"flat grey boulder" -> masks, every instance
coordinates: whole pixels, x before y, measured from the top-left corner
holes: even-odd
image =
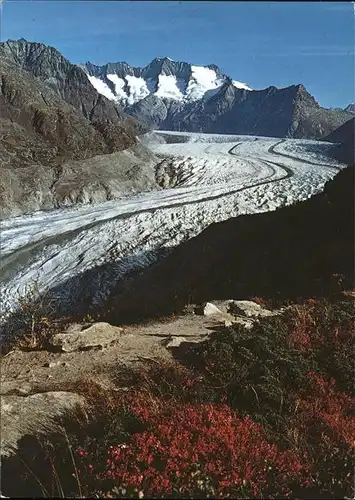
[[[10,396],[2,396],[0,401],[1,415],[1,456],[8,456],[14,454],[17,449],[18,441],[26,435],[44,434],[49,431],[53,431],[56,427],[55,420],[67,411],[75,409],[78,405],[82,407],[85,403],[85,399],[78,394],[64,391],[49,392],[36,394],[25,397],[12,395]]]
[[[260,305],[255,302],[246,300],[229,300],[229,311],[231,314],[244,316],[247,317],[258,317],[273,316],[278,315],[281,311],[271,311],[264,308]]]
[[[222,323],[226,327],[230,327],[234,324],[237,323],[247,328],[251,328],[253,324],[252,321],[245,318],[239,318],[234,316],[231,312],[229,305],[231,301],[223,302],[218,301],[218,306],[211,302],[207,302],[203,310],[204,316],[205,316],[218,323]]]
[[[55,334],[52,339],[51,344],[57,348],[64,352],[71,352],[96,348],[103,348],[107,347],[113,343],[118,341],[123,331],[123,329],[119,327],[113,326],[108,323],[103,322],[100,322],[89,325],[91,326],[80,324],[71,325],[65,333]]]

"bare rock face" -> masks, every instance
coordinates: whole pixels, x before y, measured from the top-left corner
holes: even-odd
[[[41,393],[28,396],[2,396],[0,401],[1,411],[1,455],[6,456],[13,455],[16,451],[18,441],[27,434],[32,434],[45,433],[54,429],[55,424],[55,420],[68,410],[75,409],[78,405],[83,406],[85,402],[83,397],[75,393],[60,391]]]
[[[67,332],[54,335],[51,342],[54,347],[60,348],[62,352],[71,352],[95,348],[99,348],[101,349],[107,347],[113,343],[118,341],[123,330],[122,328],[116,327],[104,322],[99,322],[85,328],[85,325],[77,324],[70,327]]]
[[[74,107],[85,118],[91,121],[95,127],[101,131],[107,143],[112,142],[113,151],[122,149],[123,141],[132,140],[134,136],[144,132],[146,128],[138,121],[124,113],[120,107],[97,92],[91,84],[83,70],[76,65],[71,63],[54,48],[40,43],[30,42],[23,40],[10,40],[0,43],[0,54],[40,80],[49,88],[50,88],[63,100]]]
[[[93,123],[74,107],[63,99],[52,89],[8,58],[2,56],[0,51],[0,206],[1,218],[11,217],[38,210],[44,210],[73,204],[105,201],[128,193],[149,190],[157,187],[154,175],[155,157],[142,144],[138,144],[135,137],[121,126],[123,122],[115,123],[107,122]]]

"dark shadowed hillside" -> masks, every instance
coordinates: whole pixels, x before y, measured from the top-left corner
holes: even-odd
[[[172,253],[141,276],[133,278],[114,293],[111,299],[108,317],[110,321],[130,320],[178,311],[189,301],[198,302],[214,299],[242,299],[248,296],[260,296],[280,300],[314,296],[329,295],[343,287],[353,285],[354,271],[354,167],[348,167],[327,183],[324,192],[306,201],[272,212],[238,217],[210,226],[198,236],[174,249]]]
[[[355,146],[354,142],[355,136],[355,118],[352,118],[338,128],[324,139],[330,142],[338,143],[331,152],[335,158],[342,162],[349,164],[353,164],[355,161]]]

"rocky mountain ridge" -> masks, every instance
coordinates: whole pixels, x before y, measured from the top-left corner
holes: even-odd
[[[144,68],[133,68],[125,62],[109,63],[98,67],[89,62],[82,65],[94,87],[109,99],[120,104],[126,112],[137,118],[152,128],[194,132],[239,134],[303,138],[320,138],[330,133],[352,117],[352,110],[328,109],[322,108],[301,84],[279,89],[274,86],[261,90],[253,90],[246,84],[234,80],[222,72],[216,65],[196,66],[183,62],[176,62],[166,57],[155,59]]]
[[[332,149],[331,154],[339,161],[348,164],[355,164],[355,117],[353,117],[326,137],[325,140],[336,143],[338,144]]]
[[[348,112],[355,113],[355,103],[351,103],[346,107],[343,109]]]
[[[0,124],[1,128],[0,171],[0,199],[1,219],[34,211],[94,201],[105,201],[132,191],[139,191],[157,188],[154,177],[155,156],[137,142],[136,135],[140,126],[136,121],[125,115],[112,103],[98,94],[87,79],[85,73],[80,70],[82,82],[63,75],[62,86],[49,86],[44,76],[46,68],[65,68],[64,75],[70,64],[53,48],[22,42],[18,44],[0,44]],[[93,97],[91,119],[76,106],[71,103],[76,96],[83,102],[83,96],[88,96],[88,103]],[[32,71],[26,71],[29,59],[34,59],[37,53],[37,65],[31,65]],[[115,114],[108,118],[105,113],[105,106]],[[37,68],[42,68],[40,77],[36,76]],[[10,47],[14,50],[11,57],[7,52]],[[48,59],[48,54],[53,52],[54,56]],[[66,98],[62,98],[60,88]]]
[[[20,40],[10,40],[0,43],[0,55],[11,61],[37,78],[57,93],[59,97],[77,109],[85,118],[89,120],[99,129],[104,127],[108,128],[107,135],[115,134],[114,126],[120,126],[127,133],[133,136],[145,132],[146,128],[131,117],[126,115],[121,108],[96,91],[89,81],[85,72],[76,65],[71,63],[54,48],[41,43],[31,42],[22,39]],[[122,149],[118,144],[116,150]]]

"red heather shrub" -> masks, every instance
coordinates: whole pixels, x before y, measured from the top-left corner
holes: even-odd
[[[299,459],[291,452],[280,452],[276,445],[268,443],[261,427],[249,418],[240,419],[227,405],[201,404],[171,404],[138,396],[132,407],[132,412],[142,421],[148,425],[145,431],[137,433],[124,445],[111,446],[107,453],[107,460],[104,471],[98,466],[95,472],[100,479],[106,482],[108,480],[126,490],[127,495],[141,490],[145,496],[207,495],[231,497],[247,489],[247,495],[259,496],[263,494],[288,496],[295,485],[306,484],[307,472]]]
[[[306,447],[311,465],[312,482],[320,492],[324,492],[332,498],[342,498],[353,494],[354,477],[353,472],[353,459],[355,431],[355,398],[337,390],[333,379],[328,381],[313,372],[309,372],[308,376],[312,385],[306,394],[298,402],[298,413],[295,418],[289,421],[289,429],[294,431],[298,437],[297,439],[302,448]]]
[[[251,299],[250,300],[262,306],[266,305],[265,304],[265,299],[261,297],[255,296],[256,297],[251,297]]]
[[[313,426],[315,423],[322,424],[322,429],[323,437],[327,437],[331,444],[345,444],[352,449],[355,444],[355,398],[336,390],[334,379],[328,381],[313,372],[309,372],[308,376],[313,383],[313,390],[310,395],[301,401],[301,407],[304,411],[306,416],[306,426]]]
[[[313,349],[318,347],[324,342],[318,330],[316,320],[311,307],[316,305],[316,301],[309,299],[308,302],[308,306],[301,306],[295,307],[294,314],[294,322],[292,331],[289,338],[290,344],[301,352],[304,353],[311,353]]]
[[[303,351],[309,353],[322,347],[327,347],[334,349],[342,348],[354,338],[354,325],[355,303],[345,303],[331,304],[325,301],[316,301],[313,299],[308,299],[307,304],[294,307],[292,315],[292,331],[289,339],[292,346]]]

